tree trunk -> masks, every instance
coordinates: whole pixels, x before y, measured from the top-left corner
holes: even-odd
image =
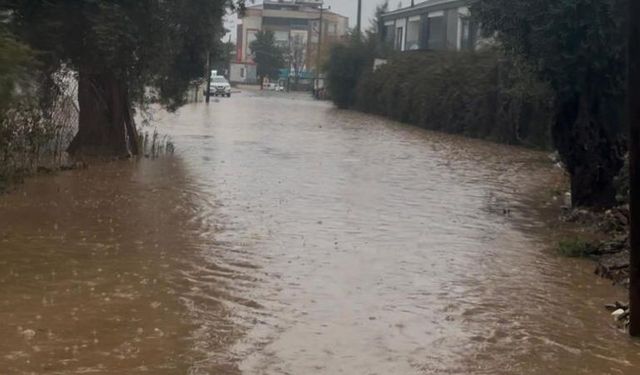
[[[103,74],[91,74],[81,69],[79,73],[78,85],[79,117],[79,127],[78,132],[68,148],[68,152],[73,156],[108,157],[128,157],[138,154],[138,145],[137,132],[133,118],[131,104],[127,91],[126,85],[109,75]]]
[[[624,164],[624,156],[625,146],[622,138],[609,128],[602,115],[602,103],[598,97],[584,94],[562,99],[558,106],[558,111],[552,132],[554,143],[569,172],[571,180],[572,205],[599,208],[607,208],[615,205],[616,191],[614,183],[615,178]]]
[[[628,63],[629,70],[628,79],[628,109],[630,136],[629,152],[630,170],[630,210],[631,214],[630,227],[630,239],[631,243],[630,260],[630,283],[629,287],[630,305],[630,319],[629,334],[640,338],[640,174],[639,165],[640,139],[640,25],[636,22],[629,22],[629,40]],[[629,0],[629,14],[631,20],[640,15],[640,3],[636,0]]]

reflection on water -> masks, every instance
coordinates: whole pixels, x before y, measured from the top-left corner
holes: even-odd
[[[202,229],[189,222],[200,208],[196,204],[194,194],[184,189],[185,177],[178,161],[163,160],[152,164],[126,162],[110,164],[102,168],[34,179],[13,194],[0,199],[0,239],[2,256],[0,260],[0,321],[0,373],[138,373],[171,374],[185,373],[200,358],[190,350],[195,344],[189,333],[196,329],[192,318],[198,311],[185,308],[186,304],[197,305],[192,293],[199,285],[186,277],[183,271],[190,269],[202,246],[194,229]],[[216,310],[218,327],[231,326],[226,307],[220,302],[206,305]],[[222,354],[221,347],[234,339],[234,330],[228,330],[225,340],[209,341],[207,348]]]
[[[156,161],[113,163],[105,167],[34,179],[11,195],[0,198],[0,367],[9,373],[202,374],[635,374],[640,363],[640,347],[614,328],[600,306],[623,293],[594,278],[588,263],[553,256],[543,227],[528,211],[530,192],[542,190],[555,175],[544,154],[421,131],[360,114],[334,110],[326,104],[300,99],[258,96],[248,93],[210,105],[195,104],[174,115],[159,116],[178,147],[178,157]]]

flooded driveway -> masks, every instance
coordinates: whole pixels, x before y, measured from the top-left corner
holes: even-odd
[[[637,374],[640,369],[640,346],[613,328],[602,304],[624,297],[623,291],[595,278],[588,262],[557,257],[551,248],[555,242],[530,208],[558,176],[545,154],[423,131],[362,114],[336,110],[328,104],[284,94],[265,95],[248,92],[210,104],[191,104],[174,115],[154,114],[176,145],[178,155],[157,160],[130,161],[31,179],[12,194],[0,197],[0,374],[349,374]]]

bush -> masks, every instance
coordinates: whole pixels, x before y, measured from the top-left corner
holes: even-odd
[[[356,93],[356,88],[363,74],[373,63],[373,55],[374,47],[371,42],[364,40],[356,35],[351,38],[349,44],[337,44],[331,49],[328,61],[326,65],[328,90],[331,97],[335,104],[340,108],[345,109],[350,107],[355,103]]]
[[[504,60],[496,50],[480,52],[409,52],[395,58],[375,72],[365,72],[357,84],[353,107],[362,111],[381,115],[430,129],[460,134],[512,144],[522,144],[546,149],[550,143],[549,131],[552,118],[553,95],[545,84],[535,79],[530,69],[522,62]]]
[[[15,39],[5,28],[0,19],[0,117],[3,116],[7,109],[25,87],[28,79],[28,74],[30,69],[33,65],[33,52],[25,45]]]
[[[593,245],[589,242],[581,239],[571,239],[569,240],[564,240],[559,242],[557,249],[558,253],[563,256],[570,257],[587,257],[593,255],[595,250]]]
[[[76,131],[78,114],[76,103],[77,91],[76,85],[70,74],[62,69],[58,73],[53,75],[50,89],[45,88],[43,83],[34,83],[38,75],[34,75],[26,84],[30,86],[28,92],[23,91],[18,95],[14,95],[9,102],[3,104],[3,111],[0,115],[0,192],[12,183],[21,181],[24,176],[31,174],[39,169],[54,169],[62,165],[66,160],[66,149]],[[46,91],[50,95],[43,95]]]

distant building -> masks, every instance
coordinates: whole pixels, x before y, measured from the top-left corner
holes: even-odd
[[[250,84],[254,84],[258,83],[257,72],[257,68],[256,64],[252,63],[236,63],[232,62],[230,65],[229,80],[231,83]]]
[[[399,51],[422,50],[472,50],[477,48],[479,40],[479,28],[470,16],[469,5],[473,0],[428,0],[409,7],[403,8],[383,14],[381,29],[383,38],[393,45],[394,49]]]
[[[262,4],[247,7],[245,13],[239,19],[240,23],[237,27],[237,48],[235,65],[245,65],[248,71],[253,62],[250,46],[258,31],[267,30],[274,32],[276,42],[288,50],[295,43],[303,45],[302,69],[298,68],[300,75],[309,76],[311,71],[315,71],[319,33],[321,0],[264,0]],[[348,18],[325,9],[322,13],[322,44],[327,45],[345,38],[348,33]],[[288,70],[294,72],[293,66]]]

